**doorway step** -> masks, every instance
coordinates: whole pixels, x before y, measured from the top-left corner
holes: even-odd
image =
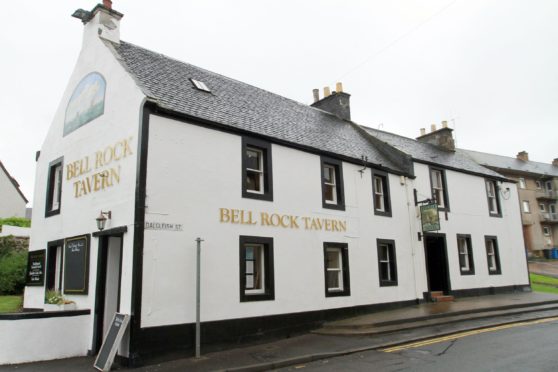
[[[441,291],[432,291],[429,293],[429,297],[432,303],[433,302],[453,302],[454,300],[454,296],[450,295],[446,295]]]

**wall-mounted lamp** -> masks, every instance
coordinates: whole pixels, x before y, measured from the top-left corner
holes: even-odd
[[[111,219],[111,211],[105,212],[101,211],[99,216],[96,219],[97,227],[100,231],[104,230],[107,219]]]

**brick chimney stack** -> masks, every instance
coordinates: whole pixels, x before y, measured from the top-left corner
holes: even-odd
[[[112,1],[110,0],[103,0],[103,6],[104,6],[108,9],[112,9]]]
[[[317,90],[313,90],[314,102],[311,106],[330,113],[343,120],[351,120],[350,113],[350,94],[343,92],[343,88],[341,83],[336,83],[336,91],[331,92],[329,87],[324,87],[324,96],[320,101],[315,99],[320,97],[316,93]]]
[[[420,136],[416,138],[418,141],[435,145],[441,148],[446,151],[455,152],[455,143],[452,134],[453,130],[447,126],[447,121],[443,121],[441,129],[436,129],[436,124],[431,124],[431,133],[427,133],[422,127],[420,131]]]
[[[526,151],[522,151],[518,153],[516,157],[518,160],[525,161],[523,162],[529,161],[529,157],[527,152]]]
[[[555,158],[552,162],[552,164],[553,166],[558,167],[558,158]]]
[[[85,26],[84,33],[84,37],[83,46],[87,45],[100,37],[115,43],[120,43],[120,21],[123,16],[123,14],[112,9],[112,0],[103,0],[102,4],[98,4],[90,11],[79,9],[72,14],[73,17],[80,19]]]

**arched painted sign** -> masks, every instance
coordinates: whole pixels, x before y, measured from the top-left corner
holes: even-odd
[[[77,86],[69,100],[66,112],[64,126],[64,136],[70,133],[98,117],[104,113],[104,102],[105,98],[106,82],[102,75],[96,72],[92,72],[83,78]]]

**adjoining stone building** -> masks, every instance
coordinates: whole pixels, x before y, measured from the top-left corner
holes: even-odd
[[[516,181],[518,186],[519,204],[526,250],[531,255],[542,257],[545,253],[548,257],[548,249],[558,248],[558,158],[549,163],[542,163],[529,160],[528,152],[520,151],[515,158],[468,150],[462,150],[480,164],[492,169],[505,176]]]

